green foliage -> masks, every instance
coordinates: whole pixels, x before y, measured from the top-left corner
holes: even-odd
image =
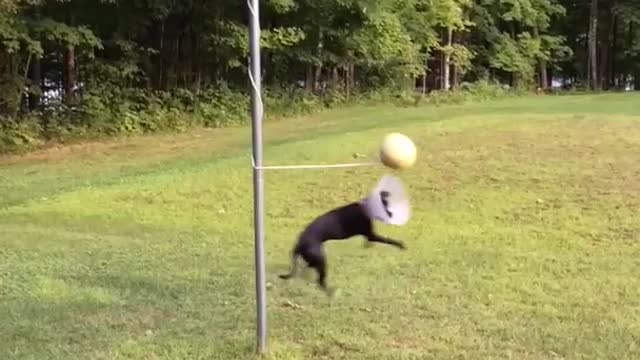
[[[17,11],[21,2],[23,2],[23,0],[0,0],[0,15],[7,16],[14,15]]]
[[[275,28],[273,29],[269,29],[262,33],[261,38],[261,47],[272,51],[274,50],[278,50],[282,51],[299,43],[305,38],[305,34],[301,28]]]
[[[8,118],[0,117],[0,153],[10,153],[28,150],[32,149],[41,144],[40,132],[42,131],[39,119],[33,117],[21,119],[17,121]]]
[[[30,27],[35,36],[45,41],[53,42],[65,46],[72,46],[80,48],[87,48],[91,50],[96,49],[103,49],[102,42],[88,27],[84,26],[73,27],[61,22],[49,18],[45,18],[37,21],[33,21]]]
[[[246,123],[249,116],[247,88],[248,44],[247,5],[244,1],[116,0],[83,1],[79,0],[0,0],[0,115],[14,123],[39,121],[38,138],[47,139],[184,130],[191,126],[226,126]],[[487,80],[507,83],[514,88],[528,90],[546,86],[544,79],[562,77],[572,80],[572,87],[579,87],[587,72],[584,44],[589,16],[572,0],[261,0],[260,14],[263,78],[267,117],[289,116],[377,98],[404,106],[423,101],[413,90],[422,84],[434,102],[461,101],[470,96],[464,84]],[[598,39],[601,81],[624,88],[634,81],[640,89],[640,4],[637,0],[620,0],[600,5]],[[449,94],[432,90],[450,87],[456,90]]]
[[[461,104],[473,102],[479,102],[519,95],[517,91],[513,90],[502,84],[485,80],[481,80],[474,83],[463,83],[458,87],[450,91],[438,90],[431,93],[423,100],[427,103],[435,105],[454,104]]]
[[[0,115],[13,116],[17,113],[21,101],[20,97],[27,82],[25,74],[28,72],[32,57],[41,57],[43,53],[42,45],[30,35],[28,24],[21,17],[11,16],[0,15]],[[5,11],[17,11],[16,8],[9,8],[7,4]]]
[[[357,63],[382,70],[385,74],[393,78],[413,77],[420,73],[419,50],[412,42],[409,34],[407,34],[399,18],[395,15],[384,13],[373,18],[368,19],[362,29],[358,31],[351,37],[349,47],[354,50],[355,55],[363,60]]]
[[[533,79],[535,66],[537,60],[536,56],[540,47],[539,39],[532,39],[528,33],[520,34],[517,38],[513,38],[508,34],[504,33],[498,37],[498,41],[494,45],[494,53],[490,63],[492,67],[511,73],[517,76],[519,81],[517,85],[530,86]]]
[[[195,93],[181,88],[170,92],[123,89],[107,84],[85,94],[80,108],[54,107],[41,114],[17,121],[6,119],[2,128],[2,143],[0,153],[30,149],[46,142],[67,142],[73,140],[99,138],[107,136],[122,136],[169,132],[179,132],[195,127],[217,128],[249,124],[250,119],[249,96],[244,92],[234,90],[223,84]],[[305,115],[346,104],[379,104],[383,102],[403,107],[417,105],[421,100],[421,96],[415,92],[396,88],[383,88],[346,94],[338,89],[330,89],[322,96],[313,95],[303,89],[293,87],[288,89],[264,88],[263,95],[266,121],[278,118]],[[463,83],[460,88],[451,92],[435,91],[425,101],[430,104],[458,103],[502,97],[510,94],[499,85],[480,82],[476,84]]]
[[[536,78],[539,62],[544,61],[547,66],[556,67],[572,55],[571,50],[565,45],[565,37],[561,35],[548,33],[553,20],[561,18],[565,14],[565,9],[555,1],[545,0],[510,0],[506,1],[490,0],[482,0],[471,10],[471,19],[476,24],[477,36],[486,39],[486,46],[477,45],[473,47],[480,63],[485,64],[491,69],[498,70],[511,75],[514,80],[514,86],[519,87],[531,88]]]
[[[451,62],[456,66],[456,70],[462,75],[466,74],[473,66],[472,62],[476,54],[473,50],[459,44],[454,44],[450,46],[446,46],[442,48],[443,52],[448,52],[451,57]]]

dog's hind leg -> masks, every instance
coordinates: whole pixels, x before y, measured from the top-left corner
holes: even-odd
[[[327,273],[327,264],[326,257],[322,248],[320,246],[314,247],[301,254],[310,267],[314,268],[318,275],[316,282],[321,288],[324,291],[329,295],[333,294],[334,290],[329,288],[326,281]]]
[[[298,252],[294,250],[292,254],[291,261],[292,259],[291,269],[289,273],[280,275],[278,276],[282,279],[289,279],[293,277],[297,274],[298,266],[298,259],[300,255]]]

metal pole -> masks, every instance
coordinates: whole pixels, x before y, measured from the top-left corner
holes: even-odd
[[[265,265],[264,256],[264,223],[263,219],[264,207],[264,185],[262,165],[262,116],[263,108],[261,98],[261,80],[260,47],[259,0],[248,0],[250,15],[250,31],[249,35],[250,49],[250,73],[252,80],[252,91],[251,95],[253,154],[255,165],[253,169],[254,205],[255,276],[256,288],[257,332],[257,346],[260,353],[264,352],[266,348],[266,334],[267,330],[266,305]]]

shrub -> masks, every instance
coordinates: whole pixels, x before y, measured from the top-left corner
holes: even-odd
[[[461,104],[469,102],[484,101],[510,96],[515,96],[521,94],[521,91],[517,91],[498,83],[482,80],[472,83],[463,82],[460,86],[449,91],[441,90],[437,90],[430,93],[425,100],[428,103],[436,105],[445,104]]]
[[[0,152],[13,152],[36,147],[44,141],[64,142],[70,140],[132,135],[159,132],[179,132],[196,126],[213,127],[223,127],[246,124],[250,122],[250,97],[246,92],[230,88],[224,83],[195,92],[184,89],[168,91],[150,91],[136,88],[124,89],[108,84],[97,85],[84,94],[80,107],[70,108],[62,105],[49,107],[39,113],[34,113],[19,119],[0,119]],[[282,88],[265,88],[263,92],[264,119],[269,119],[307,114],[346,104],[369,104],[390,103],[400,106],[417,106],[423,101],[429,104],[458,104],[470,101],[481,101],[511,95],[517,93],[499,84],[482,81],[474,83],[464,83],[458,88],[451,91],[433,91],[426,98],[414,91],[395,87],[371,89],[364,91],[352,90],[348,96],[339,89],[329,89],[320,96],[312,94],[298,87]]]
[[[0,116],[0,153],[4,153],[22,151],[33,149],[42,143],[41,136],[42,128],[37,118],[33,117],[23,118],[18,121],[8,118]]]

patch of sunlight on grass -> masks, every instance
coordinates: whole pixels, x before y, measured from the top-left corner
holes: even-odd
[[[119,296],[104,288],[94,286],[84,287],[76,287],[67,283],[63,280],[44,276],[36,276],[33,280],[32,284],[28,285],[32,290],[31,294],[37,299],[44,302],[63,303],[71,301],[76,301],[88,303],[93,303],[101,305],[111,305],[119,303]]]

